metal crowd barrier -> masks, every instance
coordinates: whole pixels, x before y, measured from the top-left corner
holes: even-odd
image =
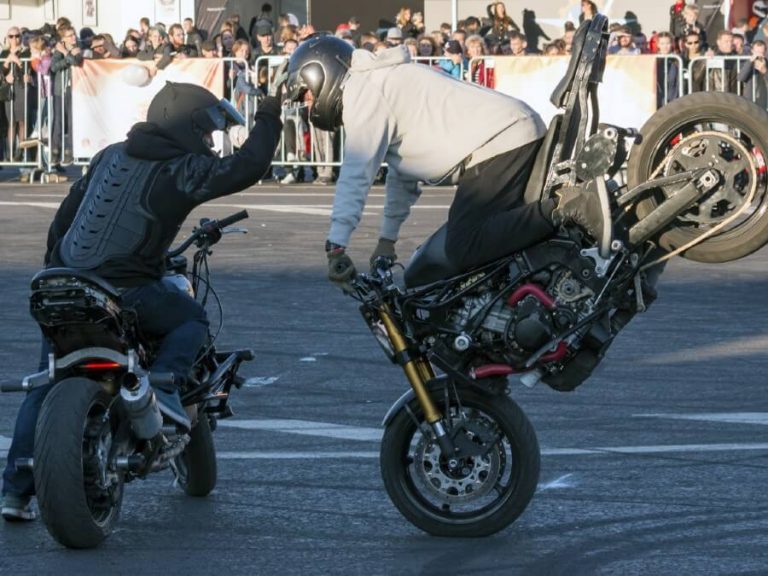
[[[54,97],[54,79],[52,75],[43,76],[32,71],[29,59],[23,59],[23,76],[29,80],[14,84],[13,98],[20,100],[16,106],[6,101],[5,108],[10,130],[0,141],[0,166],[11,166],[29,170],[29,181],[55,181],[56,167],[61,164],[87,165],[91,158],[72,158],[72,128],[78,113],[71,109],[71,88],[69,70],[63,71],[61,80],[63,88],[61,97]],[[658,84],[663,90],[662,103],[666,103],[682,95],[686,87],[688,92],[702,90],[731,90],[754,101],[758,97],[756,81],[749,88],[737,79],[751,57],[701,57],[693,59],[686,69],[679,55],[656,56],[666,64],[658,69],[665,75]],[[344,129],[332,134],[316,129],[308,120],[308,111],[306,107],[283,110],[284,131],[273,165],[291,169],[315,168],[327,177],[332,169],[343,164]],[[245,79],[253,86],[259,86],[258,77],[259,70],[266,69],[265,93],[273,82],[275,69],[287,56],[258,57],[253,66],[235,58],[226,58],[225,95],[243,114],[251,128],[259,97],[241,94],[237,87],[235,64],[244,64]],[[485,61],[486,70],[495,69],[494,60],[499,56],[482,56],[462,65],[462,77],[470,81],[475,62]],[[678,87],[670,86],[667,76],[672,66],[678,66]],[[436,66],[447,57],[417,57],[415,61]],[[23,108],[23,120],[18,119],[18,106]]]

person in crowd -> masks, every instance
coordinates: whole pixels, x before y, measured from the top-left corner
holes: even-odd
[[[419,33],[419,32],[411,21],[412,15],[411,9],[406,6],[402,6],[396,15],[395,22],[396,27],[401,31],[401,40],[407,37],[416,37]]]
[[[685,24],[685,20],[682,13],[683,9],[686,4],[685,0],[677,0],[670,6],[669,13],[670,19],[669,28],[669,32],[673,38],[680,38],[684,36],[685,32],[684,28]]]
[[[51,48],[46,39],[43,35],[35,35],[30,38],[29,44],[30,56],[30,66],[32,73],[30,95],[34,96],[34,103],[37,104],[37,96],[39,91],[40,106],[32,106],[32,110],[39,110],[39,114],[34,115],[33,129],[27,142],[21,144],[22,148],[26,145],[34,146],[39,144],[49,125],[48,108],[47,103],[52,94],[51,79],[49,74],[52,60]],[[22,172],[20,178],[22,182],[29,182],[30,172]]]
[[[157,70],[156,66],[159,61],[163,57],[164,47],[167,41],[164,33],[157,25],[149,28],[143,49],[137,54],[137,59],[144,61],[152,62],[153,65],[150,69],[150,73],[155,74]]]
[[[254,184],[269,167],[280,136],[280,102],[268,97],[257,113],[251,133],[237,153],[221,158],[211,152],[212,133],[234,123],[244,124],[243,118],[227,103],[197,85],[168,82],[153,99],[147,111],[147,121],[134,124],[124,142],[115,143],[100,151],[91,161],[86,175],[75,183],[60,206],[49,229],[45,267],[65,266],[95,273],[121,290],[121,302],[135,310],[141,330],[163,341],[150,370],[175,374],[173,383],[153,387],[161,412],[183,429],[190,429],[190,420],[181,402],[178,389],[189,377],[189,372],[208,335],[208,319],[204,307],[183,291],[167,287],[162,281],[166,253],[183,222],[194,208],[210,200],[237,192]],[[45,397],[54,385],[36,388],[26,396],[18,415],[3,480],[2,516],[7,520],[32,520],[36,517],[29,501],[35,492],[32,471],[15,469],[16,458],[32,456],[36,418]],[[114,226],[102,226],[101,218],[113,218]],[[90,241],[81,243],[84,234]]]
[[[488,14],[491,21],[491,27],[488,33],[493,35],[495,41],[502,44],[508,37],[510,32],[514,31],[520,33],[520,28],[507,14],[504,2],[493,2],[488,7]]]
[[[294,41],[298,41],[298,28],[295,26],[290,24],[280,28],[278,35],[278,40],[277,44],[278,48],[282,48],[286,42],[293,40]],[[351,31],[350,36],[351,38]]]
[[[721,91],[737,93],[738,89],[738,68],[737,61],[732,57],[735,56],[733,45],[733,34],[728,30],[721,30],[717,35],[715,49],[710,48],[706,54],[710,61],[708,65],[708,76],[707,89],[710,91]]]
[[[121,50],[116,46],[113,37],[108,33],[94,35],[91,42],[91,59],[100,59],[121,58],[122,56]]]
[[[168,42],[163,45],[161,58],[157,63],[157,69],[161,70],[165,68],[173,62],[189,58],[193,58],[199,56],[193,45],[184,44],[185,36],[183,28],[180,24],[173,24],[168,31]]]
[[[361,23],[358,17],[352,15],[348,20],[348,22],[352,35],[354,41],[357,46],[362,46],[362,42],[361,38],[363,34],[363,32],[360,27]]]
[[[424,16],[422,12],[414,12],[411,18],[411,23],[413,27],[413,31],[411,32],[410,36],[416,38],[421,35],[424,34],[425,28]],[[477,21],[478,27],[479,29],[479,21]]]
[[[463,29],[456,29],[451,35],[451,39],[457,41],[463,50],[465,50],[465,45],[467,34]]]
[[[182,25],[184,33],[184,44],[194,46],[198,54],[202,54],[202,48],[203,38],[199,30],[195,26],[192,18],[186,18],[182,21]]]
[[[527,55],[527,41],[524,35],[517,31],[513,31],[508,34],[509,46],[509,50],[508,54],[512,56],[523,56]]]
[[[440,69],[456,79],[461,79],[465,66],[465,61],[463,49],[457,40],[449,40],[444,47],[444,55],[446,58],[439,61],[438,65]]]
[[[532,10],[525,9],[523,12],[523,32],[528,41],[528,49],[530,53],[540,54],[539,46],[541,38],[551,42],[551,39],[540,26],[536,20],[536,13]]]
[[[704,91],[706,87],[707,77],[707,63],[703,58],[705,56],[700,35],[694,31],[685,36],[684,42],[683,61],[686,68],[690,68],[692,73],[690,79],[689,92],[697,92]]]
[[[294,39],[288,39],[282,47],[281,54],[291,56],[295,51],[298,46],[298,40]]]
[[[230,78],[234,80],[233,98],[235,102],[237,110],[242,114],[254,109],[253,103],[258,101],[267,94],[251,81],[248,68],[250,60],[250,41],[241,39],[236,41],[233,47],[233,56],[235,60],[230,71]]]
[[[561,39],[557,39],[550,43],[545,45],[543,52],[547,56],[562,56],[566,54],[565,42]]]
[[[397,27],[392,27],[388,29],[385,39],[386,44],[390,47],[396,46],[402,44],[403,40],[403,33],[401,29]]]
[[[768,67],[766,64],[766,43],[761,40],[756,40],[752,46],[752,53],[750,57],[750,61],[745,64],[740,71],[738,79],[744,86],[742,93],[745,97],[751,100],[763,109],[768,109]]]
[[[741,34],[733,32],[732,34],[733,48],[733,54],[737,56],[748,56],[751,54],[750,47],[746,44],[744,36]]]
[[[680,92],[681,72],[677,58],[659,58],[656,60],[657,104],[657,108],[660,108],[680,96]],[[656,42],[657,54],[661,56],[670,56],[674,55],[674,39],[669,32],[659,32],[656,37]]]
[[[697,21],[701,10],[694,4],[686,4],[682,11],[683,21],[683,34],[686,35],[692,32],[696,33],[699,35],[703,50],[707,49],[707,36],[704,26]]]
[[[478,35],[472,35],[467,38],[466,43],[466,48],[468,61],[468,65],[466,73],[466,79],[471,82],[477,84],[491,88],[494,88],[493,78],[486,68],[486,62],[482,58],[486,53],[484,39]]]
[[[287,87],[290,100],[297,101],[312,93],[315,104],[309,115],[315,125],[328,131],[345,125],[344,159],[337,184],[326,249],[330,280],[343,288],[355,275],[354,264],[346,252],[352,234],[360,221],[369,189],[382,162],[388,163],[384,208],[379,242],[370,260],[383,256],[395,260],[395,246],[401,226],[420,194],[419,182],[437,182],[459,173],[457,191],[449,212],[445,247],[448,258],[459,269],[465,270],[519,250],[552,235],[563,222],[574,222],[603,244],[611,229],[606,225],[609,201],[602,179],[563,191],[559,199],[548,199],[540,203],[523,204],[523,192],[546,129],[541,117],[521,100],[465,82],[458,82],[425,66],[407,66],[411,59],[404,47],[389,48],[377,57],[364,50],[353,51],[348,45],[328,35],[304,42],[289,61]],[[439,107],[413,107],[413,101],[441,102]],[[320,77],[312,72],[320,62],[326,74]],[[446,122],[445,118],[462,118],[461,122]]]
[[[0,60],[2,67],[3,81],[9,86],[10,94],[10,99],[4,102],[4,109],[7,122],[7,129],[5,159],[21,160],[22,150],[16,146],[16,142],[26,140],[27,136],[26,128],[27,96],[26,88],[30,80],[30,71],[22,60],[30,57],[30,51],[21,43],[21,32],[18,26],[13,26],[7,30],[5,46],[0,54]]]
[[[440,51],[438,46],[431,35],[422,35],[418,40],[418,56],[421,58],[435,58],[440,56]],[[431,64],[431,62],[427,60],[422,60],[421,63]]]
[[[219,53],[216,44],[214,40],[207,40],[202,43],[201,47],[201,51],[202,57],[210,59],[215,58],[220,58]]]
[[[579,22],[580,24],[587,20],[592,20],[599,12],[596,4],[591,0],[581,0],[581,12],[579,15]]]
[[[572,51],[572,47],[576,30],[575,26],[571,21],[567,21],[564,26],[564,31],[562,39],[564,46],[565,54],[570,55]]]
[[[403,44],[408,50],[412,58],[418,57],[418,41],[414,38],[409,36],[405,39]]]
[[[123,41],[121,48],[121,57],[126,58],[132,58],[137,57],[140,50],[140,44],[136,37],[130,34],[128,34]]]
[[[254,30],[256,37],[256,45],[252,52],[252,56],[254,63],[259,57],[267,56],[278,55],[279,49],[275,46],[272,25],[268,22],[263,20],[256,23]]]
[[[474,16],[470,16],[465,20],[462,28],[468,36],[475,35],[480,35],[482,36],[481,32],[482,24],[478,18]]]
[[[55,166],[60,169],[60,159],[67,163],[72,162],[72,136],[71,125],[72,111],[70,69],[75,66],[80,67],[83,63],[83,53],[78,45],[76,31],[70,26],[63,26],[59,30],[61,40],[55,45],[50,70],[54,78],[53,125],[52,134],[53,142],[51,143],[52,155]]]
[[[240,17],[239,13],[234,13],[229,16],[228,20],[232,23],[232,30],[236,40],[249,40],[250,37],[243,27],[240,23]]]
[[[439,30],[435,30],[429,34],[433,40],[435,45],[439,49],[435,54],[440,56],[440,49],[444,45],[448,38]]]
[[[150,23],[150,19],[147,17],[142,17],[139,21],[139,30],[141,37],[141,44],[140,49],[143,50],[144,46],[148,38],[149,32],[151,26]]]
[[[624,26],[615,32],[616,44],[610,47],[609,46],[608,54],[619,55],[637,55],[641,53],[640,49],[634,44],[632,33],[628,27]]]

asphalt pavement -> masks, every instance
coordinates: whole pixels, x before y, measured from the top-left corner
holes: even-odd
[[[768,572],[768,493],[765,489],[768,462],[768,372],[767,251],[728,265],[712,266],[675,259],[661,280],[659,298],[648,313],[635,319],[617,340],[598,373],[574,393],[558,393],[542,385],[530,390],[515,382],[512,394],[533,422],[542,448],[542,472],[538,491],[525,513],[505,531],[486,539],[452,540],[430,537],[410,525],[389,502],[379,473],[378,452],[382,416],[408,385],[402,373],[386,360],[359,316],[356,305],[326,282],[323,246],[333,194],[333,187],[263,185],[199,208],[181,231],[187,235],[197,217],[222,217],[242,208],[249,209],[248,235],[227,235],[211,257],[214,284],[225,305],[220,346],[253,346],[257,358],[241,370],[249,382],[233,397],[234,418],[222,422],[215,436],[219,455],[219,485],[207,499],[190,499],[173,486],[170,471],[128,485],[118,529],[98,550],[66,551],[49,536],[41,521],[23,526],[0,523],[0,574],[367,574],[764,574]],[[35,369],[39,335],[27,311],[28,281],[42,262],[46,231],[67,186],[0,183],[1,379],[15,379]],[[429,188],[412,213],[397,249],[403,259],[444,220],[453,194],[451,188]],[[350,254],[362,266],[375,244],[384,190],[373,188],[363,222],[353,238]],[[0,395],[0,456],[4,459],[21,395]]]

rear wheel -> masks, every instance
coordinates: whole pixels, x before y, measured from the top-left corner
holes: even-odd
[[[102,542],[111,532],[118,519],[123,495],[123,477],[111,464],[113,436],[116,430],[116,418],[110,418],[113,398],[96,382],[83,378],[71,378],[58,383],[47,396],[41,409],[36,428],[33,466],[36,492],[42,518],[49,532],[59,543],[71,548],[92,548]]]
[[[668,104],[651,117],[642,130],[642,142],[633,148],[629,159],[627,179],[630,189],[655,177],[669,176],[694,169],[712,167],[721,174],[721,182],[699,202],[676,219],[669,230],[659,237],[659,245],[668,251],[684,246],[702,234],[727,221],[725,225],[710,237],[682,253],[684,257],[697,261],[716,263],[739,259],[752,253],[768,243],[768,220],[765,216],[768,205],[768,180],[766,176],[766,159],[768,155],[768,113],[742,97],[733,94],[712,92],[692,94]],[[641,201],[637,207],[638,218],[642,219],[652,212],[665,198],[660,194]]]
[[[537,487],[540,465],[540,452],[534,429],[518,405],[506,396],[470,389],[455,389],[449,385],[447,389],[431,393],[433,399],[442,410],[449,425],[448,433],[466,451],[458,466],[450,467],[436,442],[421,429],[427,426],[418,403],[414,401],[395,416],[385,430],[381,448],[381,469],[386,490],[398,510],[417,527],[433,535],[453,537],[477,537],[490,535],[508,526],[526,509]]]
[[[214,489],[217,481],[217,467],[215,447],[208,414],[201,413],[200,418],[190,434],[190,442],[180,456],[176,458],[176,468],[178,472],[178,482],[187,495],[194,497],[205,497]]]

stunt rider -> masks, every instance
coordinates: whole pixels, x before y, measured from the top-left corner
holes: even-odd
[[[163,284],[166,252],[189,213],[201,203],[245,189],[257,182],[268,169],[281,134],[280,103],[272,94],[261,102],[250,134],[237,153],[221,158],[211,150],[213,132],[246,122],[227,100],[220,100],[207,90],[192,84],[167,82],[150,103],[146,121],[133,125],[125,141],[108,146],[92,159],[86,176],[74,183],[49,229],[45,267],[70,267],[94,272],[118,288],[124,305],[136,309],[140,329],[163,340],[151,371],[174,374],[174,383],[154,390],[161,412],[183,428],[190,428],[190,420],[182,405],[178,388],[185,380],[208,334],[208,319],[202,306],[186,293]],[[15,469],[16,458],[32,457],[36,418],[50,385],[32,390],[21,405],[3,479],[3,517],[7,520],[32,520],[36,516],[29,503],[34,491],[32,471]],[[46,344],[42,356],[47,358]]]
[[[319,128],[330,131],[345,125],[344,161],[338,178],[326,246],[330,280],[343,288],[355,275],[355,267],[345,251],[362,215],[368,193],[381,163],[387,161],[386,198],[379,239],[370,262],[381,256],[394,260],[399,230],[421,192],[419,182],[439,182],[458,172],[458,184],[447,222],[446,255],[461,271],[478,266],[529,246],[552,235],[559,225],[570,221],[582,227],[600,243],[611,233],[608,195],[595,181],[586,186],[563,189],[557,199],[525,204],[523,194],[546,129],[539,115],[522,101],[479,86],[458,81],[429,67],[412,65],[408,50],[402,46],[383,50],[378,56],[365,50],[354,50],[345,42],[330,36],[314,36],[303,43],[289,59],[287,89],[290,100],[301,101],[308,90],[314,97],[309,119]]]

